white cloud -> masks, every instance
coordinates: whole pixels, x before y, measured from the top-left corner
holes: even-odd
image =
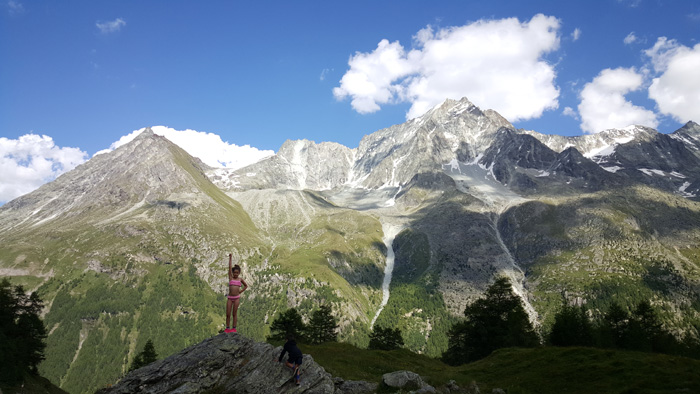
[[[118,18],[113,21],[101,22],[96,23],[97,28],[99,29],[101,33],[106,34],[115,32],[119,31],[122,27],[126,25],[126,23],[122,18]]]
[[[568,116],[573,118],[578,119],[578,116],[576,112],[573,108],[566,106],[568,107],[565,107],[562,113],[563,115]]]
[[[546,110],[558,108],[559,89],[554,84],[555,68],[542,59],[543,55],[558,49],[560,40],[558,34],[560,23],[558,19],[538,14],[526,23],[514,18],[495,20],[482,20],[463,26],[446,28],[435,31],[429,26],[419,31],[413,38],[414,49],[407,52],[398,41],[381,40],[374,51],[367,53],[357,52],[348,62],[349,68],[334,91],[335,97],[340,100],[351,97],[351,106],[360,113],[371,113],[379,110],[381,105],[399,102],[408,102],[412,104],[406,118],[416,117],[448,98],[459,99],[465,96],[481,107],[494,109],[510,120],[514,121],[538,117]]]
[[[582,31],[578,28],[577,28],[573,31],[572,36],[573,41],[577,41],[580,37],[582,33]]]
[[[72,169],[86,160],[87,153],[77,148],[56,146],[52,138],[45,135],[28,134],[15,139],[0,137],[0,203],[6,202],[36,189],[43,184],[54,179],[63,173]]]
[[[581,101],[578,107],[578,111],[581,118],[581,129],[588,133],[595,133],[611,128],[620,128],[632,125],[642,125],[654,128],[659,124],[654,112],[633,104],[624,97],[627,93],[641,89],[644,77],[632,68],[618,68],[616,69],[605,69],[591,82],[586,84],[580,93]]]
[[[676,40],[669,40],[665,37],[660,37],[652,48],[645,51],[646,55],[650,57],[654,70],[660,75],[654,79],[649,89],[649,97],[656,101],[660,112],[670,115],[679,122],[686,122],[690,120],[700,121],[700,66],[700,43],[691,48],[681,45]]]
[[[623,40],[624,44],[629,45],[639,41],[634,32],[630,32]]]
[[[380,109],[379,104],[385,104],[394,101],[398,89],[398,85],[391,85],[397,80],[417,71],[416,65],[412,64],[407,58],[403,47],[397,42],[391,43],[385,39],[379,42],[376,50],[371,53],[357,53],[349,60],[350,70],[341,78],[341,86],[334,88],[334,95],[339,99],[343,99],[348,96],[352,97],[351,106],[360,113],[368,113],[375,112]]]
[[[659,37],[653,47],[643,51],[644,54],[649,57],[653,66],[655,71],[659,73],[664,72],[668,67],[671,60],[678,52],[684,48],[688,49],[681,45],[675,40],[670,40],[665,37]]]
[[[206,164],[213,167],[223,167],[237,169],[259,161],[266,157],[272,156],[276,152],[269,150],[260,150],[248,145],[240,146],[222,141],[221,137],[216,134],[191,130],[177,130],[163,126],[153,126],[152,130],[155,134],[163,136]],[[98,151],[95,155],[111,151],[131,141],[146,129],[142,128],[122,137],[117,141],[111,144],[109,149]]]
[[[9,0],[7,3],[8,10],[10,15],[18,15],[24,12],[24,8],[23,4],[17,1]]]

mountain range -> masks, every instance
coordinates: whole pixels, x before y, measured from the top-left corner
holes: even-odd
[[[160,356],[170,355],[223,329],[228,252],[243,267],[242,276],[252,287],[241,302],[239,332],[263,340],[276,313],[295,306],[306,319],[319,304],[331,305],[340,324],[340,339],[366,347],[372,324],[401,328],[407,348],[436,357],[447,347],[447,332],[468,303],[479,297],[496,275],[508,275],[534,323],[545,329],[563,302],[586,304],[594,317],[614,302],[630,307],[642,299],[651,300],[667,327],[678,333],[700,333],[700,124],[690,122],[670,135],[637,125],[573,138],[517,129],[495,111],[480,109],[468,100],[448,100],[418,118],[366,135],[356,149],[329,142],[286,141],[275,156],[238,170],[213,168],[148,129],[127,145],[95,157],[35,191],[0,206],[0,274],[39,293],[46,303],[44,318],[50,336],[40,373],[69,392],[91,392],[117,380],[147,340],[152,339]]]

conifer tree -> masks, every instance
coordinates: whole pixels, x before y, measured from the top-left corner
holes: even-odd
[[[138,369],[147,365],[157,360],[157,354],[153,342],[149,339],[144,346],[143,350],[137,354],[132,363],[130,370]]]
[[[0,284],[0,381],[9,384],[14,384],[20,381],[24,373],[37,373],[37,366],[44,358],[45,341],[47,334],[39,315],[43,306],[41,300],[35,292],[30,295],[26,295],[22,286],[17,286],[13,288],[7,279],[3,279]]]
[[[404,344],[402,334],[400,329],[396,328],[394,329],[375,326],[370,334],[369,349],[376,350],[391,350],[401,348]]]
[[[306,327],[303,322],[301,316],[295,308],[291,308],[283,312],[274,320],[270,326],[270,333],[267,340],[284,341],[289,333],[298,339],[303,339],[306,331]]]
[[[306,331],[306,336],[309,341],[314,344],[337,341],[337,331],[338,325],[336,320],[332,313],[331,307],[327,305],[321,305],[319,309],[315,310],[313,313]]]
[[[621,348],[625,346],[628,325],[629,323],[629,313],[614,301],[610,306],[606,314],[604,315],[599,327],[599,342],[602,347],[606,347]]]
[[[531,347],[539,345],[539,339],[531,323],[519,297],[513,292],[511,284],[507,278],[501,276],[486,290],[485,297],[474,302],[465,309],[466,321],[455,324],[449,333],[448,348],[443,355],[443,361],[452,364],[460,364],[484,358],[497,349],[507,347]]]
[[[549,342],[555,346],[593,346],[593,328],[591,323],[588,318],[585,307],[581,306],[580,307],[564,304],[561,310],[555,316],[555,321],[549,335]]]
[[[631,315],[629,321],[625,338],[625,347],[629,349],[649,352],[654,351],[663,351],[664,332],[661,324],[651,304],[648,300],[642,300],[637,306]]]

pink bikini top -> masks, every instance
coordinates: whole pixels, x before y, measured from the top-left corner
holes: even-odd
[[[242,286],[241,281],[239,280],[230,280],[229,285],[234,286]]]

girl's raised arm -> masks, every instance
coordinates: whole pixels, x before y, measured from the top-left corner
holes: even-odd
[[[232,280],[232,255],[233,254],[229,253],[228,274],[229,280],[229,281]]]

